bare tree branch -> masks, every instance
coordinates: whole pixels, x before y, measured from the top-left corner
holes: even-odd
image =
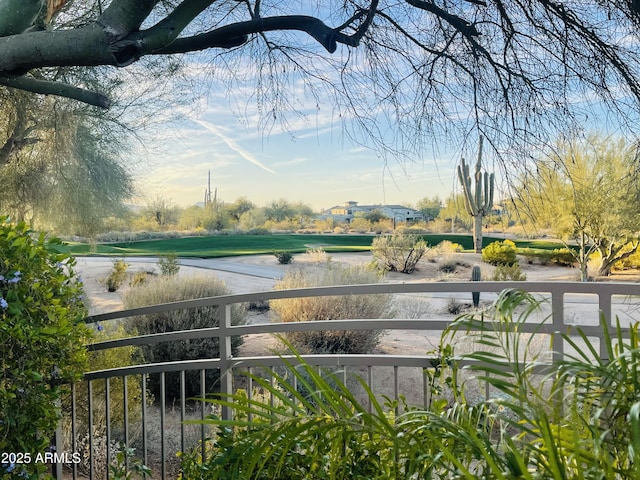
[[[94,106],[107,109],[111,106],[111,102],[109,98],[102,94],[97,92],[93,92],[64,83],[41,80],[26,76],[12,78],[0,77],[0,85],[40,94],[49,95],[55,95],[72,99]]]

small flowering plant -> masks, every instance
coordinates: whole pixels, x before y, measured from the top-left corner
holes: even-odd
[[[91,333],[84,323],[87,312],[82,300],[83,287],[74,270],[74,259],[55,251],[58,240],[46,238],[44,234],[36,235],[23,223],[13,223],[4,217],[0,218],[0,452],[22,452],[34,455],[48,447],[59,420],[59,411],[56,404],[69,382],[79,379],[86,367],[87,354],[85,346]],[[46,465],[33,464],[19,466],[23,478],[45,478]],[[0,469],[0,479],[16,478],[16,471],[4,464]]]

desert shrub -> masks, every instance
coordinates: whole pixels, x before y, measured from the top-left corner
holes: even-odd
[[[288,264],[292,263],[293,259],[293,253],[288,251],[282,251],[278,252],[274,252],[274,256],[275,256],[279,264]]]
[[[564,248],[554,249],[551,253],[551,262],[561,266],[571,267],[577,263],[575,254],[567,247],[562,247]]]
[[[528,264],[533,264],[537,261],[541,265],[546,265],[551,261],[553,256],[553,252],[549,250],[542,249],[524,248],[517,249],[518,256],[519,255],[523,256]]]
[[[448,254],[437,258],[436,262],[438,266],[438,271],[444,273],[455,273],[459,267],[466,267],[470,266],[463,260],[451,254]]]
[[[129,284],[133,287],[137,286],[146,282],[147,281],[148,273],[145,271],[137,271],[132,277]]]
[[[112,269],[109,274],[106,280],[107,290],[110,292],[114,292],[118,290],[125,282],[127,278],[127,270],[130,265],[121,259],[114,260]]]
[[[177,275],[180,269],[179,259],[175,253],[169,253],[159,257],[158,262],[158,266],[160,270],[160,275],[166,276]]]
[[[247,309],[250,311],[258,312],[261,313],[266,312],[270,310],[270,302],[267,298],[266,300],[258,300],[250,302],[249,303]]]
[[[425,228],[426,224],[423,223],[422,226],[414,225],[410,226],[404,233],[410,234],[421,235],[425,235],[429,233],[429,231]]]
[[[482,249],[482,260],[487,263],[494,265],[512,265],[517,263],[516,248],[514,243],[508,239],[503,241],[497,241],[490,244]]]
[[[462,252],[464,248],[460,244],[452,242],[448,240],[444,240],[438,244],[435,248],[440,254],[444,255],[458,253]]]
[[[433,306],[430,302],[414,298],[409,298],[397,297],[393,304],[397,314],[396,318],[417,319],[429,318],[434,312]]]
[[[304,257],[304,261],[312,263],[321,264],[325,264],[331,262],[331,257],[321,246],[316,248],[310,248],[306,250]]]
[[[447,302],[446,309],[446,310],[449,314],[456,315],[460,314],[464,308],[464,305],[456,299],[452,297],[450,297]]]
[[[438,258],[437,263],[438,267],[438,271],[445,273],[453,273],[456,271],[459,264],[454,258],[450,256]]]
[[[253,227],[255,228],[251,228],[245,232],[248,235],[269,235],[272,233],[269,229],[261,227]]]
[[[322,297],[313,297],[271,300],[270,305],[276,319],[282,322],[289,322],[369,318],[388,318],[392,313],[390,296],[381,294],[375,295],[353,295]],[[317,353],[369,353],[378,344],[382,331],[353,331],[335,330],[337,331],[291,332],[284,335],[287,340],[302,351]],[[320,286],[379,283],[380,279],[377,274],[361,266],[345,267],[333,265],[328,268],[316,271],[308,271],[297,270],[286,274],[275,286],[275,290]]]
[[[372,232],[372,226],[371,222],[364,218],[360,217],[357,217],[352,219],[348,225],[348,229],[350,232],[363,233]]]
[[[416,235],[406,235],[398,233],[394,233],[390,235],[379,236],[374,239],[372,245],[373,263],[379,270],[405,273],[409,274],[414,272],[417,264],[427,251],[428,247],[425,241]]]
[[[207,276],[194,276],[180,279],[176,276],[163,276],[155,279],[130,290],[124,297],[124,308],[133,308],[177,301],[230,294],[223,281]],[[219,325],[219,310],[217,305],[130,317],[125,325],[128,332],[136,332],[141,335],[193,329],[216,327]],[[141,346],[141,351],[147,363],[211,358],[219,356],[219,340],[215,338],[198,338],[190,340],[165,342]],[[165,374],[166,394],[168,399],[176,399],[180,397],[179,374]],[[186,374],[186,393],[187,397],[200,395],[200,381],[199,372],[191,371]],[[246,310],[239,306],[232,306],[231,321],[233,325],[245,324],[246,319]],[[219,378],[219,371],[209,369],[206,373],[206,383],[208,392],[214,390]],[[160,392],[159,377],[151,376],[149,380],[149,389],[157,397]],[[241,337],[232,337],[232,351],[235,355],[242,342]]]
[[[67,383],[79,380],[86,368],[87,352],[84,346],[91,336],[83,321],[87,314],[83,301],[83,287],[74,269],[76,260],[55,251],[60,242],[54,239],[47,239],[44,234],[33,235],[24,222],[14,223],[0,216],[0,363],[1,367],[0,386],[0,452],[23,452],[34,456],[48,448],[60,418],[60,412],[56,403],[67,390]],[[7,472],[4,465],[0,467],[0,478],[44,478],[47,465],[36,463],[33,456],[32,461],[14,465],[11,472]]]
[[[521,266],[517,263],[513,263],[515,264],[509,265],[503,264],[497,265],[493,273],[492,279],[495,281],[525,281],[527,277],[522,271]]]

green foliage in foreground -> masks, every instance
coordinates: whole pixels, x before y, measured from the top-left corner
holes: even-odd
[[[217,427],[217,435],[206,443],[207,458],[203,463],[198,449],[183,455],[183,479],[412,479],[417,478],[494,479],[640,479],[640,410],[639,389],[640,347],[637,324],[626,333],[618,324],[613,337],[602,320],[607,359],[599,358],[596,348],[580,329],[556,336],[576,348],[575,353],[552,365],[543,361],[551,353],[532,348],[536,336],[522,333],[522,325],[539,310],[536,300],[527,293],[514,290],[505,291],[489,311],[459,317],[443,335],[439,357],[424,371],[430,381],[432,397],[427,408],[413,408],[393,402],[381,405],[363,381],[372,405],[371,411],[357,400],[337,375],[321,374],[296,355],[297,367],[285,360],[289,376],[273,374],[273,381],[255,375],[251,376],[260,390],[249,398],[244,391],[224,398],[208,398],[213,405],[234,407],[235,417],[228,422],[212,415],[204,421]],[[476,381],[487,382],[494,398],[472,402],[465,394]],[[455,348],[461,334],[465,339],[471,353],[456,355]],[[466,372],[460,368],[461,361],[476,361]]]
[[[90,333],[82,321],[87,313],[82,298],[82,285],[74,271],[74,261],[65,255],[53,253],[50,248],[56,240],[47,240],[43,234],[34,238],[24,222],[15,224],[0,216],[0,451],[7,454],[20,452],[20,458],[3,457],[3,463],[0,467],[0,478],[45,478],[46,464],[36,462],[36,455],[47,451],[60,417],[59,409],[56,405],[64,390],[62,385],[80,378],[86,367],[87,358],[85,346]]]
[[[82,243],[71,243],[57,247],[59,251],[75,255],[87,255],[140,256],[165,255],[174,254],[180,257],[189,257],[212,258],[230,256],[262,254],[271,254],[275,251],[288,251],[292,253],[304,253],[310,248],[320,247],[326,252],[350,252],[371,250],[375,235],[359,235],[279,234],[277,235],[223,235],[203,237],[188,237],[158,240],[98,244],[94,246]],[[467,235],[419,235],[429,245],[437,245],[444,241],[452,241],[470,251],[473,247],[473,239]],[[556,242],[542,241],[516,240],[516,245],[520,248],[554,249],[563,246]],[[483,246],[502,239],[491,237],[483,237]]]

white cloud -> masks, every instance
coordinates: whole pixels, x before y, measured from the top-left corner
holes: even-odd
[[[232,139],[223,133],[221,129],[217,127],[217,126],[203,120],[195,119],[191,119],[196,123],[200,125],[215,135],[225,143],[229,148],[237,153],[245,160],[272,174],[276,175],[276,172],[264,165],[250,152],[241,147]]]

